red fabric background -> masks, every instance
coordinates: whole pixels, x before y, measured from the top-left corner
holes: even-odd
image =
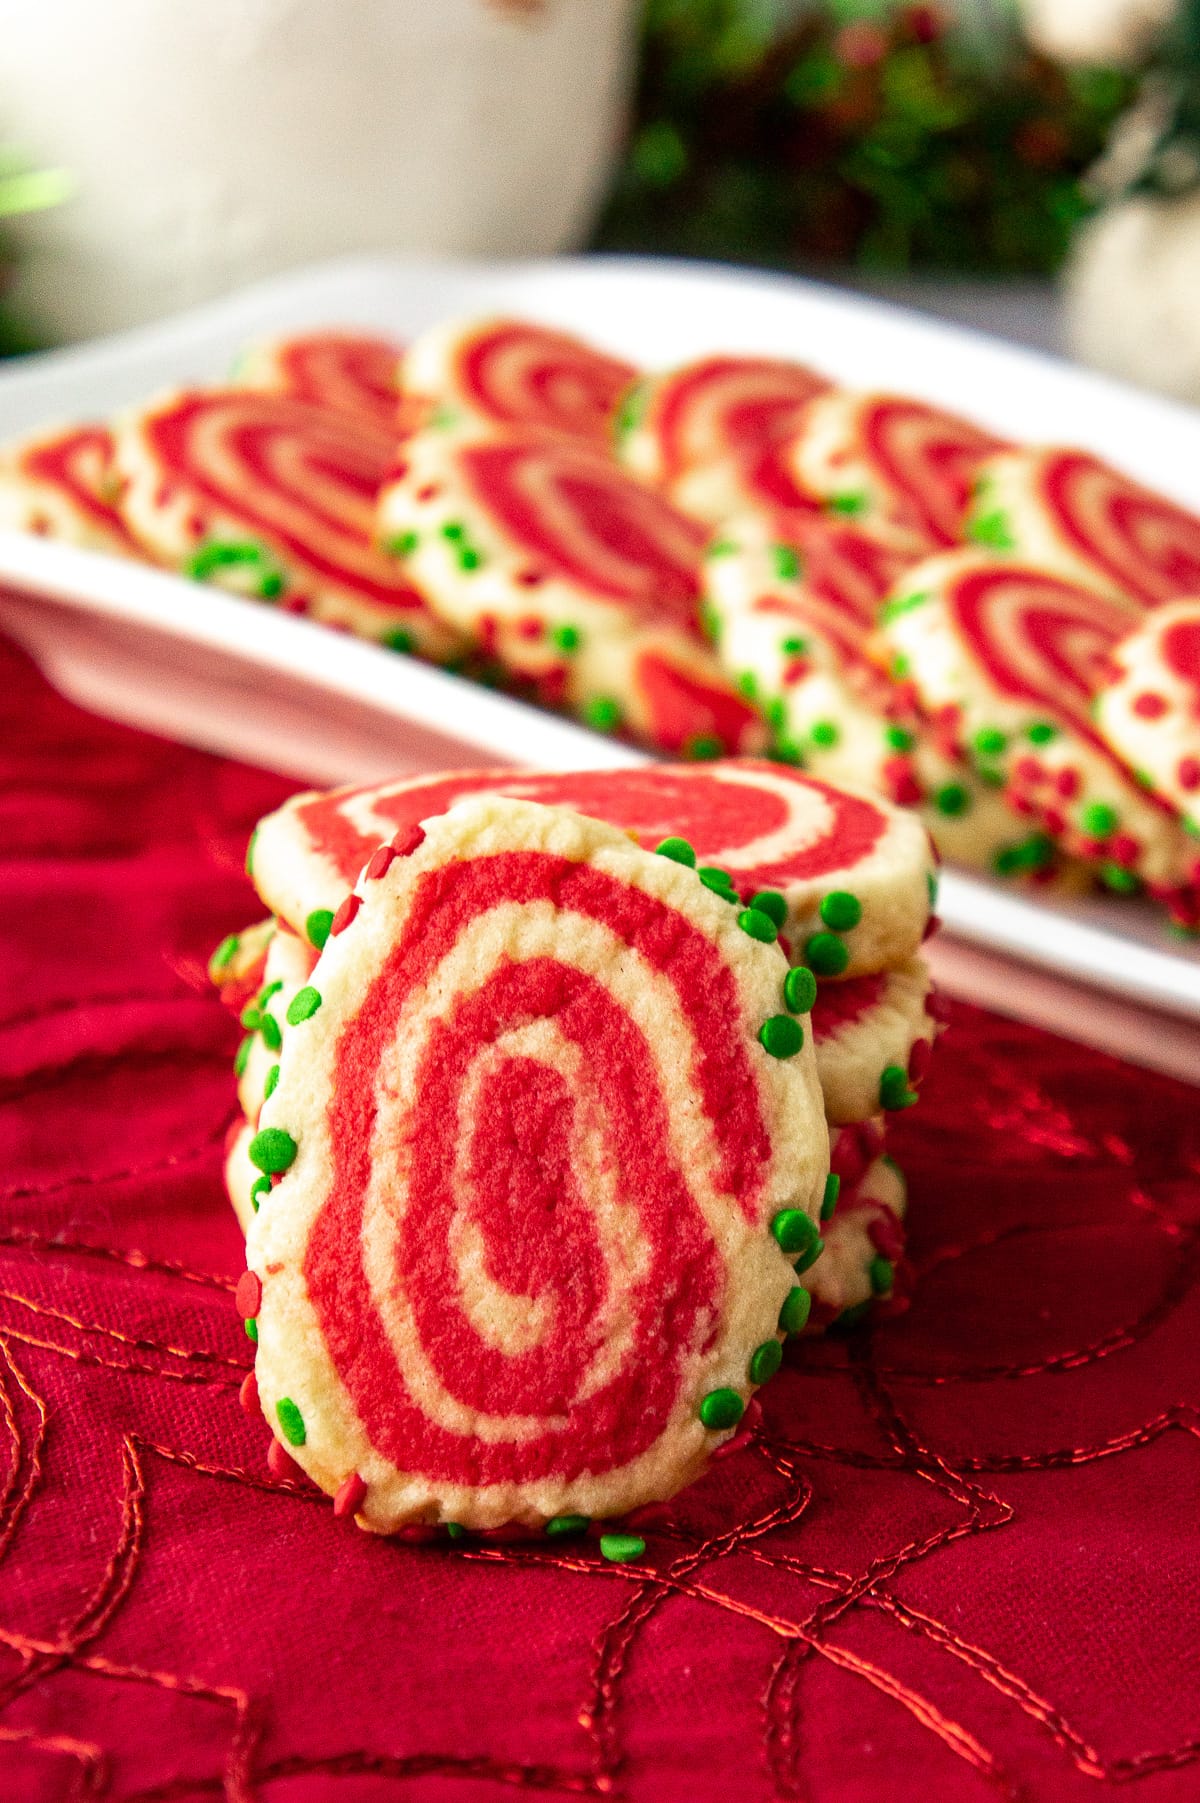
[[[0,643],[0,1379],[0,1797],[22,1803],[90,1794],[177,1803],[222,1795],[287,1803],[499,1798],[514,1789],[695,1801],[1082,1799],[1131,1778],[1145,1803],[1200,1797],[1200,1546],[1198,1492],[1200,1123],[1195,1092],[1028,1029],[958,1006],[921,1108],[898,1123],[895,1150],[910,1172],[917,1281],[912,1311],[866,1335],[800,1346],[765,1393],[763,1434],[683,1499],[639,1566],[606,1567],[590,1541],[565,1550],[389,1545],[334,1521],[326,1501],[272,1482],[263,1463],[268,1433],[236,1401],[249,1353],[230,1294],[243,1260],[219,1176],[236,1031],[204,984],[203,959],[220,935],[254,917],[241,857],[252,820],[285,793],[282,781],[87,717],[55,697],[19,654]]]

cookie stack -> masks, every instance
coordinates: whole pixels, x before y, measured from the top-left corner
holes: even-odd
[[[236,1062],[243,1121],[230,1139],[227,1186],[247,1238],[248,1274],[238,1295],[259,1350],[246,1401],[272,1422],[277,1468],[293,1457],[350,1513],[377,1530],[511,1527],[619,1515],[680,1488],[740,1425],[754,1389],[778,1368],[785,1338],[895,1300],[905,1185],[885,1149],[886,1114],[913,1103],[937,1033],[920,948],[936,881],[926,833],[909,813],[772,764],[743,761],[571,774],[465,772],[299,796],[259,824],[248,865],[270,919],[218,947],[212,975],[248,1030]]]

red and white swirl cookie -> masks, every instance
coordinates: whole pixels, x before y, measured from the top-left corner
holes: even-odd
[[[396,434],[400,403],[398,373],[403,347],[398,341],[382,336],[346,330],[322,330],[283,336],[250,344],[238,357],[231,380],[237,385],[280,393],[308,403],[360,418]]]
[[[974,482],[981,464],[1004,448],[1002,441],[971,422],[910,397],[886,394],[857,394],[838,391],[819,398],[809,407],[785,457],[799,487],[820,498],[827,508],[891,539],[914,556],[960,542]]]
[[[620,399],[638,376],[636,368],[567,333],[530,321],[504,317],[443,323],[416,337],[403,356],[400,374],[401,391],[416,411],[436,412],[446,423],[525,427],[609,445]]]
[[[237,1015],[260,989],[265,979],[266,956],[278,927],[276,919],[270,918],[226,936],[215,948],[208,961],[207,974],[224,1004]]]
[[[1092,455],[1074,448],[1012,450],[985,463],[977,474],[976,492],[967,524],[967,535],[974,541],[1103,592],[1135,610],[1200,590],[1200,517],[1139,484]]]
[[[114,465],[114,444],[109,428],[101,423],[59,428],[4,448],[0,455],[0,526],[56,538],[87,548],[142,559],[143,551],[127,530],[116,502],[119,480]]]
[[[569,773],[479,770],[402,778],[383,785],[300,794],[259,824],[251,850],[251,874],[262,900],[295,929],[320,941],[337,906],[374,852],[396,834],[440,814],[464,796],[498,793],[571,809],[610,822],[649,849],[670,838],[689,845],[713,889],[741,905],[775,891],[781,899],[767,904],[777,914],[795,961],[807,960],[820,975],[849,976],[888,968],[912,956],[924,938],[935,868],[927,834],[916,817],[876,797],[825,783],[801,771],[763,762],[744,760]]]
[[[1011,807],[1037,821],[1070,852],[1099,865],[1115,887],[1135,886],[1138,878],[1165,894],[1184,885],[1190,858],[1173,813],[1140,786],[1099,737],[1091,716],[1092,700],[1106,678],[1112,651],[1128,626],[1127,609],[1100,594],[1016,561],[965,550],[931,559],[909,571],[880,615],[880,640],[897,680],[912,683],[921,703],[980,769],[1001,779]]]
[[[1200,600],[1190,598],[1157,608],[1146,616],[1144,624],[1117,643],[1111,651],[1112,673],[1097,693],[1095,716],[1100,735],[1130,768],[1143,774],[1156,793],[1176,808],[1189,828],[1200,836]]]
[[[805,1281],[812,1298],[806,1329],[812,1334],[834,1325],[850,1327],[882,1305],[895,1312],[902,1304],[897,1269],[903,1261],[906,1244],[904,1222],[907,1206],[907,1185],[900,1167],[887,1154],[876,1155],[853,1183],[843,1182],[832,1216],[823,1222],[824,1251]]]
[[[380,425],[281,395],[245,389],[175,391],[125,418],[116,429],[116,462],[124,483],[120,509],[129,529],[157,560],[194,576],[281,604],[401,649],[440,659],[451,654],[459,644],[397,564],[374,544],[375,500],[395,450],[394,433]]]
[[[710,545],[706,562],[705,622],[726,670],[763,713],[774,733],[776,754],[796,761],[826,781],[862,786],[919,810],[943,858],[988,870],[1045,880],[1057,872],[1044,834],[1037,845],[1001,797],[948,748],[866,655],[880,602],[909,561],[894,548],[848,523],[817,515],[768,516],[760,512],[729,522]]]
[[[777,946],[756,941],[686,865],[642,851],[615,829],[564,811],[488,795],[464,802],[377,856],[340,912],[284,1040],[280,1076],[248,1155],[275,1182],[251,1222],[239,1303],[255,1323],[257,1396],[274,1433],[344,1513],[378,1533],[438,1522],[479,1528],[621,1514],[686,1485],[738,1421],[754,1388],[778,1368],[797,1264],[816,1258],[829,1151],[811,1045],[785,998],[786,962]]]
[[[535,689],[549,703],[566,706],[603,731],[625,730],[662,750],[707,755],[759,749],[764,737],[758,717],[727,681],[698,626],[698,602],[703,530],[617,466],[605,450],[587,442],[531,429],[465,433],[430,427],[407,440],[380,497],[379,534],[450,626]]]
[[[917,1098],[917,1088],[926,1073],[938,1027],[926,1004],[931,990],[930,972],[922,959],[916,957],[895,968],[845,982],[820,985],[812,1010],[812,1030],[827,1119],[832,1125],[841,1126],[869,1120],[881,1112],[909,1107]]]
[[[702,467],[725,466],[794,433],[810,400],[829,389],[829,380],[803,365],[785,360],[738,356],[711,356],[667,372],[644,377],[625,396],[617,422],[616,444],[620,458],[638,477],[669,489],[687,472]]]

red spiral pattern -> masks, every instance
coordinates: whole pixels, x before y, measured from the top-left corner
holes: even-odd
[[[586,590],[590,595],[617,603],[648,620],[673,623],[698,636],[695,608],[700,585],[700,561],[707,534],[703,528],[626,474],[605,455],[588,445],[522,432],[464,446],[459,455],[468,489],[520,554],[541,571]]]
[[[470,334],[457,355],[458,386],[471,409],[499,424],[534,427],[585,439],[609,441],[614,413],[623,393],[637,377],[637,369],[566,334],[525,322],[501,320]]]
[[[273,549],[293,572],[330,581],[388,609],[411,608],[415,618],[427,612],[423,598],[397,576],[395,563],[374,548],[376,498],[394,456],[394,434],[377,425],[271,392],[230,389],[183,392],[147,415],[140,426],[143,447],[154,463],[165,495],[185,495],[203,526],[206,512],[223,523],[232,520]]]
[[[130,534],[111,498],[116,484],[113,437],[106,426],[97,424],[69,427],[20,448],[13,454],[16,474],[56,492],[78,517],[83,535],[124,555],[141,557],[141,548]],[[33,507],[30,522],[31,530],[53,532],[53,522],[48,516],[41,525]]]
[[[909,398],[882,395],[866,398],[858,413],[863,455],[871,469],[900,503],[903,510],[936,544],[950,546],[961,542],[963,524],[976,475],[985,459],[1007,448],[1004,442],[960,417]]]
[[[602,1472],[626,1464],[655,1443],[679,1401],[682,1359],[714,1343],[725,1302],[722,1257],[690,1177],[672,1152],[666,1100],[653,1046],[614,993],[563,954],[500,958],[478,986],[463,990],[414,1046],[415,1076],[399,1095],[378,1074],[398,1032],[422,1032],[405,1005],[442,971],[464,935],[498,906],[552,905],[598,924],[669,982],[692,1039],[699,1093],[715,1152],[714,1184],[730,1206],[755,1223],[772,1153],[747,1048],[729,1026],[738,1009],[737,981],[711,941],[675,909],[611,874],[528,849],[444,864],[421,875],[404,924],[338,1039],[330,1108],[331,1178],[308,1239],[303,1277],[330,1356],[374,1448],[397,1468],[444,1482],[477,1485]],[[528,1344],[502,1347],[479,1330],[464,1305],[454,1232],[472,1234],[491,1282],[541,1315]],[[614,1193],[636,1211],[641,1257],[619,1275],[608,1268],[579,1162],[583,1126],[599,1133]],[[422,1396],[413,1392],[411,1346],[399,1350],[384,1320],[363,1248],[368,1189],[379,1182],[381,1147],[395,1156],[400,1188],[388,1190],[387,1288],[419,1346]],[[578,1055],[576,1080],[504,1038],[543,1021]],[[472,1431],[454,1431],[454,1411],[470,1411]]]
[[[570,808],[631,833],[647,847],[670,835],[684,836],[695,847],[699,861],[727,868],[742,891],[801,881],[817,881],[836,872],[852,881],[853,867],[873,854],[888,832],[889,818],[881,806],[786,767],[743,761],[714,766],[660,765],[644,770],[545,773],[496,770],[412,778],[382,786],[334,791],[290,803],[281,817],[295,827],[291,851],[317,863],[316,887],[339,900],[376,849],[397,831],[445,811],[459,798],[489,792]]]
[[[1161,654],[1166,668],[1173,676],[1193,690],[1193,708],[1200,704],[1200,604],[1195,618],[1173,620],[1161,637]]]
[[[803,566],[800,581],[790,587],[786,602],[766,595],[755,604],[758,611],[778,611],[832,645],[847,663],[864,663],[864,637],[874,630],[880,604],[910,560],[905,554],[856,527],[818,515],[789,515],[779,523],[779,540],[798,552]]]
[[[687,469],[712,460],[753,451],[797,430],[808,402],[831,387],[827,379],[801,365],[781,360],[713,356],[687,365],[657,382],[647,425],[654,434],[662,478],[669,482]]]
[[[1068,449],[1050,454],[1041,461],[1038,487],[1055,526],[1076,553],[1104,573],[1121,591],[1150,605],[1200,590],[1200,518],[1136,483],[1094,457]]]
[[[1128,611],[1105,597],[1034,569],[999,563],[966,570],[949,582],[944,599],[952,622],[999,692],[1006,697],[1033,704],[1054,719],[1066,719],[1078,734],[1099,745],[1090,714],[1090,700],[1107,678],[1112,650],[1128,628]]]
[[[270,386],[298,400],[348,414],[395,433],[399,402],[397,374],[403,346],[391,339],[367,334],[326,331],[293,336],[266,346],[263,355],[271,377]]]

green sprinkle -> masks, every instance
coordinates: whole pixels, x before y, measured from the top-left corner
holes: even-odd
[[[736,553],[738,549],[736,542],[726,538],[716,538],[706,548],[705,555],[706,559],[713,560],[724,558]]]
[[[955,818],[963,815],[970,809],[972,797],[969,790],[961,783],[951,782],[943,785],[934,792],[933,798],[934,804],[938,811],[946,816]]]
[[[720,613],[710,598],[706,596],[701,598],[699,606],[699,619],[702,632],[714,646],[719,644],[722,630],[722,621]]]
[[[830,1172],[826,1178],[820,1211],[820,1219],[824,1222],[832,1218],[835,1212],[840,1192],[841,1177],[838,1173]]]
[[[241,1078],[245,1072],[254,1041],[253,1034],[248,1034],[240,1043],[235,1056],[233,1068],[236,1077]]]
[[[834,891],[827,894],[820,903],[819,912],[822,922],[832,930],[840,932],[852,930],[861,922],[863,912],[861,902],[853,893],[846,891]]]
[[[966,537],[976,544],[997,550],[1007,551],[1015,548],[1016,541],[1007,516],[1000,508],[977,513],[967,520]]]
[[[803,1210],[791,1208],[783,1210],[776,1214],[771,1223],[771,1231],[782,1251],[790,1257],[799,1256],[806,1260],[805,1268],[814,1261],[823,1245],[818,1227]]]
[[[915,736],[913,732],[901,726],[892,724],[886,727],[884,735],[885,742],[890,749],[902,753],[912,750],[915,743]]]
[[[445,1524],[447,1537],[453,1540],[463,1539],[467,1537],[468,1530],[461,1524],[456,1522],[449,1522]]]
[[[848,1331],[859,1325],[872,1312],[873,1298],[868,1298],[844,1310],[831,1325],[839,1332]]]
[[[752,1355],[749,1365],[749,1380],[756,1385],[764,1384],[778,1372],[782,1361],[782,1344],[776,1339],[771,1339],[758,1346]]]
[[[1081,812],[1080,819],[1083,830],[1090,836],[1097,839],[1108,838],[1116,829],[1119,817],[1115,809],[1102,801],[1088,804]]]
[[[832,748],[840,742],[841,730],[835,721],[824,719],[814,723],[811,729],[811,736],[813,743],[823,748]]]
[[[1051,722],[1045,721],[1038,721],[1030,724],[1026,735],[1030,742],[1036,745],[1043,745],[1051,742],[1059,736],[1059,728]]]
[[[790,1334],[799,1334],[807,1323],[811,1308],[811,1294],[801,1287],[797,1286],[791,1289],[783,1304],[779,1319],[780,1328]]]
[[[283,584],[279,573],[274,567],[266,548],[254,541],[233,541],[209,540],[198,547],[184,560],[182,571],[185,576],[198,581],[204,581],[218,570],[238,567],[261,569],[258,592],[268,599],[281,591]],[[270,592],[262,585],[274,578]]]
[[[806,654],[809,648],[809,642],[804,636],[790,635],[782,639],[781,646],[783,653],[789,656],[797,656]]]
[[[270,1178],[264,1175],[256,1179],[250,1190],[250,1198],[253,1210],[256,1214],[259,1210],[261,1201],[270,1191],[271,1185]]]
[[[692,868],[696,868],[696,854],[692,844],[681,837],[670,836],[665,838],[654,848],[656,853],[673,861]]]
[[[286,1018],[289,1025],[295,1026],[309,1019],[315,1014],[322,1004],[322,997],[319,991],[311,986],[305,986],[296,993],[287,1007]]]
[[[696,761],[711,761],[722,757],[725,748],[722,740],[714,734],[696,734],[684,745],[684,754],[686,758]]]
[[[251,1141],[248,1152],[251,1162],[260,1170],[269,1175],[282,1173],[289,1169],[294,1161],[298,1151],[297,1143],[287,1130],[272,1127],[260,1130]]]
[[[975,751],[982,756],[989,757],[998,756],[1006,750],[1008,743],[1008,735],[1000,729],[993,727],[983,727],[974,734],[972,742]]]
[[[623,1563],[635,1561],[644,1554],[646,1547],[645,1540],[639,1536],[628,1534],[607,1534],[601,1536],[599,1543],[601,1555],[610,1562]]]
[[[251,1002],[244,1007],[239,1017],[239,1023],[251,1034],[256,1033],[261,1023],[261,1011],[256,1002]]]
[[[926,879],[929,901],[929,905],[931,912],[936,910],[938,895],[938,880],[936,872],[930,870],[926,875]]]
[[[261,988],[256,998],[256,1003],[260,1010],[266,1007],[267,1003],[278,993],[283,989],[283,980],[275,980]]]
[[[595,696],[584,702],[582,712],[585,722],[595,730],[607,733],[615,731],[620,724],[621,710],[617,701],[609,697]]]
[[[804,1042],[803,1027],[789,1014],[769,1017],[759,1029],[758,1038],[765,1051],[771,1056],[778,1059],[790,1058],[800,1051]]]
[[[740,693],[752,702],[756,699],[758,691],[758,680],[754,672],[749,669],[739,674],[736,680],[736,685]]]
[[[892,658],[890,667],[892,676],[898,680],[906,679],[910,673],[911,665],[909,658],[904,653],[897,653]]]
[[[704,886],[731,903],[735,903],[740,899],[728,873],[717,867],[699,867],[697,871],[698,878]]]
[[[271,1052],[280,1052],[282,1045],[282,1030],[276,1018],[268,1011],[264,1010],[261,1015],[259,1029],[265,1045]]]
[[[918,1099],[917,1094],[909,1088],[907,1071],[901,1065],[889,1065],[882,1071],[879,1089],[879,1100],[883,1109],[891,1111],[901,1110],[915,1104]]]
[[[456,543],[464,540],[466,535],[464,526],[459,522],[451,521],[441,525],[441,536],[451,543]]]
[[[784,543],[775,543],[771,549],[772,563],[776,579],[782,581],[795,581],[801,577],[803,567],[801,558],[794,548]]]
[[[810,1011],[815,1002],[817,994],[817,982],[811,970],[803,966],[793,966],[786,974],[783,986],[784,1004],[794,1013],[802,1014]]]
[[[1047,867],[1055,857],[1054,843],[1046,834],[1032,833],[1022,840],[999,850],[993,858],[993,866],[997,873],[1005,876]]]
[[[762,704],[762,710],[764,717],[775,733],[780,733],[785,729],[787,721],[787,714],[786,705],[781,697],[776,696],[765,700]]]
[[[930,591],[914,591],[887,601],[880,610],[878,618],[880,624],[885,625],[911,611],[927,603],[931,598]]]
[[[777,930],[783,929],[787,916],[787,903],[783,894],[777,890],[763,889],[754,894],[749,903],[749,907],[767,915],[774,923]]]
[[[715,1431],[727,1430],[737,1425],[743,1415],[745,1404],[738,1392],[730,1388],[720,1388],[706,1394],[699,1406],[699,1417],[705,1427]]]
[[[585,1533],[590,1525],[590,1518],[579,1514],[565,1514],[546,1520],[544,1531],[549,1537],[563,1537],[576,1536]]]
[[[772,943],[777,939],[778,929],[770,916],[753,907],[749,907],[740,911],[738,917],[738,926],[751,937],[763,943]]]
[[[227,967],[232,961],[240,946],[240,937],[236,934],[230,934],[220,942],[212,954],[210,960],[211,969],[219,971]]]
[[[617,408],[614,423],[614,430],[619,443],[634,431],[643,419],[651,397],[651,386],[648,380],[642,379],[632,384],[625,392]]]
[[[1105,862],[1100,866],[1099,873],[1101,882],[1114,893],[1125,894],[1137,894],[1143,885],[1136,874],[1113,862]]]
[[[384,549],[389,553],[398,557],[408,557],[417,549],[419,538],[416,531],[409,529],[387,538],[384,542]]]
[[[257,1344],[259,1336],[257,1320],[254,1318],[247,1318],[243,1324],[246,1335],[253,1343]]]
[[[306,1429],[300,1410],[292,1399],[284,1397],[279,1399],[276,1408],[277,1417],[285,1437],[292,1446],[303,1446],[306,1441]]]
[[[257,825],[252,833],[247,846],[245,861],[245,868],[247,875],[253,875],[253,859],[259,830]]]
[[[566,654],[573,653],[578,650],[582,642],[582,633],[578,627],[568,622],[554,627],[550,633],[550,641],[554,648]]]
[[[825,505],[829,511],[845,517],[855,517],[865,512],[868,506],[868,495],[862,491],[849,491],[829,497]]]
[[[388,631],[384,636],[381,642],[385,648],[401,654],[410,654],[416,649],[416,642],[414,636],[409,632],[400,628]]]
[[[809,965],[818,976],[838,976],[844,972],[849,962],[849,951],[841,939],[831,932],[818,932],[808,939],[804,948],[804,954]]]
[[[465,572],[473,571],[481,567],[484,561],[483,557],[477,548],[464,544],[458,548],[457,555],[458,567]]]
[[[976,772],[982,782],[989,786],[996,787],[1001,787],[1005,786],[1006,779],[1003,768],[998,766],[980,763],[976,766]]]
[[[278,1084],[280,1073],[280,1063],[275,1063],[269,1069],[265,1079],[263,1096],[264,1102],[270,1098]]]
[[[892,1261],[878,1255],[870,1261],[868,1273],[873,1293],[877,1295],[884,1295],[892,1290],[894,1278],[894,1267]]]
[[[795,767],[803,767],[805,762],[804,752],[801,747],[791,740],[786,738],[778,738],[771,749],[770,756],[776,761]]]
[[[316,909],[309,913],[305,922],[305,932],[310,943],[319,950],[323,948],[329,936],[335,912],[329,909]]]

